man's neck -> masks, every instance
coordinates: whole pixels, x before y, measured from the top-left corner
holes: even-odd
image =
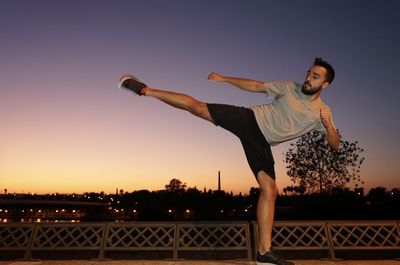
[[[319,92],[313,95],[307,95],[305,94],[307,98],[310,102],[314,102],[314,101],[319,99],[320,97],[321,91],[319,91]]]

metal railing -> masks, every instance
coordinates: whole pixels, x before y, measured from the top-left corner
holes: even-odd
[[[256,222],[130,222],[125,223],[6,223],[0,224],[0,251],[20,251],[24,253],[24,259],[32,259],[32,253],[36,251],[98,251],[98,259],[105,259],[108,253],[114,251],[171,251],[172,259],[179,259],[179,251],[241,251],[247,259],[251,260],[258,247],[258,228]],[[373,249],[386,250],[400,250],[400,221],[278,221],[274,223],[272,244],[276,250],[326,250],[330,259],[334,259],[336,250],[369,250]],[[251,240],[251,229],[253,235]]]
[[[32,259],[32,252],[39,251],[73,251],[98,250],[98,259],[105,259],[108,251],[153,251],[158,250],[171,251],[173,259],[179,259],[178,251],[201,251],[206,250],[221,251],[238,250],[246,252],[247,259],[251,260],[251,244],[249,222],[243,222],[169,222],[165,223],[157,222],[131,222],[127,223],[43,223],[21,224],[16,223],[6,224],[0,224],[0,251],[24,251],[24,259]]]
[[[335,251],[342,250],[400,250],[400,221],[294,221],[280,221],[274,223],[272,244],[275,250],[326,250],[330,259],[336,259]],[[255,227],[254,232],[255,251],[257,250],[258,242],[258,235],[257,222],[252,222]]]

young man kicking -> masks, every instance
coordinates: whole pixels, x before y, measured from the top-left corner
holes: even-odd
[[[326,135],[329,146],[334,149],[339,148],[340,140],[339,134],[334,126],[329,108],[322,100],[320,96],[321,92],[331,84],[335,75],[334,70],[330,64],[317,57],[307,72],[303,85],[290,81],[284,81],[262,82],[248,79],[224,76],[214,72],[209,75],[207,79],[219,82],[225,82],[244,90],[251,92],[262,93],[274,99],[272,103],[254,106],[249,108],[220,104],[210,104],[199,101],[187,95],[178,93],[160,90],[150,87],[140,82],[131,75],[122,76],[119,83],[119,87],[128,89],[139,95],[153,97],[175,107],[189,112],[196,116],[204,119],[233,133],[240,139],[249,165],[259,184],[260,192],[257,208],[257,217],[259,232],[259,247],[257,257],[257,264],[263,265],[270,264],[294,264],[286,261],[272,250],[272,232],[277,188],[275,182],[274,160],[271,150],[271,145],[275,145],[301,136],[312,130],[317,130]]]

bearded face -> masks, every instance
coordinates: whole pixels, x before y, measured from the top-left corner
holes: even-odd
[[[313,87],[311,83],[307,81],[305,81],[302,86],[302,92],[307,95],[312,95],[316,94],[322,89],[322,85],[316,86]]]
[[[328,84],[325,80],[326,74],[326,70],[322,67],[313,65],[308,71],[304,82],[302,86],[302,92],[307,95],[314,95],[320,92],[323,88],[327,86]]]

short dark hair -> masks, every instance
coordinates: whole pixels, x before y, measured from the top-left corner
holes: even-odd
[[[318,58],[315,58],[314,63],[313,65],[322,67],[327,71],[326,78],[325,82],[326,81],[331,84],[333,82],[335,75],[335,71],[331,65],[326,61],[322,60],[322,59],[317,57]]]

